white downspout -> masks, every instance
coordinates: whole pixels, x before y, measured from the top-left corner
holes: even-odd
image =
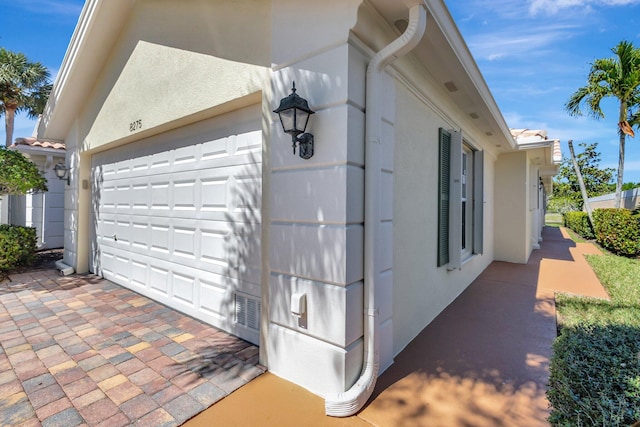
[[[410,8],[408,27],[402,35],[376,54],[368,65],[366,77],[365,166],[365,210],[364,243],[364,364],[360,377],[352,387],[345,392],[327,395],[325,399],[325,411],[327,416],[344,417],[354,415],[365,405],[372,393],[377,380],[379,368],[379,347],[377,325],[378,310],[375,299],[376,277],[379,270],[378,249],[380,215],[380,195],[381,189],[379,173],[380,169],[381,123],[382,116],[380,106],[382,101],[380,82],[385,67],[395,60],[411,51],[420,41],[425,31],[427,15],[425,7],[421,1]]]

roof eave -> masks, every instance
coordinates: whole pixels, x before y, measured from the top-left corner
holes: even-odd
[[[457,57],[460,64],[471,81],[474,87],[490,114],[492,119],[499,130],[500,135],[509,146],[513,149],[517,149],[517,145],[512,136],[509,128],[478,66],[460,32],[445,4],[442,0],[434,1],[424,2],[429,11],[436,19],[444,36],[447,40]]]

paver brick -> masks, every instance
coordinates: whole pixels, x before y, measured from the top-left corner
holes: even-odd
[[[27,400],[27,394],[22,390],[0,399],[0,408],[3,409],[9,408],[14,405],[18,404],[19,402]]]
[[[55,379],[50,373],[46,373],[23,382],[22,381],[22,386],[27,394],[41,389],[47,387],[56,383]]]
[[[125,375],[130,375],[139,371],[145,368],[147,366],[137,358],[134,357],[128,360],[122,362],[116,365],[116,368]]]
[[[25,338],[22,337],[6,342],[3,341],[3,346],[7,355],[9,356],[23,352],[31,350],[31,345],[27,342]]]
[[[28,395],[30,401],[34,409],[38,410],[37,409],[65,397],[65,394],[62,388],[58,384],[54,384],[49,386],[33,392]]]
[[[14,394],[23,391],[23,385],[17,378],[4,384],[0,385],[0,400],[2,396],[9,396]]]
[[[74,399],[81,396],[86,394],[98,388],[96,384],[92,379],[85,375],[84,377],[76,381],[74,381],[63,386],[63,389],[67,395],[70,399]]]
[[[178,387],[174,385],[170,385],[152,396],[155,401],[161,406],[165,404],[174,399],[184,392]]]
[[[118,412],[107,419],[95,425],[94,427],[122,427],[130,425],[130,421],[128,417],[122,412]]]
[[[80,409],[85,407],[97,401],[106,397],[103,391],[97,388],[97,389],[73,399],[74,406]]]
[[[144,362],[148,362],[152,360],[154,360],[161,356],[163,356],[163,353],[158,350],[157,348],[152,347],[140,351],[136,353],[136,357]]]
[[[111,364],[106,364],[87,372],[88,376],[92,378],[94,381],[99,382],[116,375],[120,372]]]
[[[135,385],[141,386],[159,378],[162,378],[157,372],[152,369],[147,367],[129,376],[129,378]]]
[[[42,421],[42,427],[73,427],[78,426],[84,422],[83,418],[78,412],[75,408],[68,408],[63,411],[51,416],[47,418]]]
[[[68,369],[59,372],[54,375],[56,379],[61,385],[65,385],[82,379],[87,377],[87,373],[81,368],[77,366],[75,366]]]
[[[152,398],[145,394],[141,394],[127,401],[120,405],[120,409],[134,422],[150,412],[158,408],[158,404]]]
[[[16,375],[21,381],[25,381],[46,373],[48,372],[47,368],[44,366],[40,360],[31,360],[14,366],[14,370]]]
[[[98,383],[98,387],[104,391],[108,390],[118,385],[128,381],[127,377],[121,374],[118,374],[114,376],[103,380]]]
[[[50,372],[55,375],[56,374],[60,373],[75,367],[78,365],[75,361],[69,359],[61,363],[54,366],[49,367],[49,372]]]
[[[190,371],[187,371],[171,379],[172,384],[173,383],[185,391],[188,391],[202,384],[207,381],[199,375]]]
[[[191,396],[206,408],[210,406],[214,403],[228,395],[225,391],[208,382],[206,382],[189,391],[188,394]]]
[[[136,424],[136,427],[169,427],[176,426],[179,424],[168,412],[161,408],[159,408],[141,418]]]
[[[0,372],[0,385],[3,385],[16,380],[17,378],[16,374],[12,371],[7,371],[3,372]]]
[[[188,394],[183,394],[162,406],[168,412],[179,422],[185,421],[206,408],[199,402]]]
[[[15,426],[25,422],[35,417],[35,413],[30,403],[26,400],[21,400],[15,404],[3,409],[0,413],[0,425],[5,426]]]
[[[90,371],[101,366],[109,362],[100,354],[96,354],[78,362],[78,364],[82,369],[86,371]]]
[[[39,419],[43,420],[67,409],[74,407],[66,396],[60,399],[43,406],[36,410],[36,413]]]
[[[132,383],[128,381],[125,382],[105,391],[106,395],[117,405],[120,405],[125,402],[143,393],[141,389]]]
[[[114,365],[117,365],[121,363],[131,359],[135,357],[134,355],[128,352],[124,352],[116,356],[114,356],[108,359],[108,362]]]
[[[103,398],[81,409],[80,408],[80,413],[87,422],[92,425],[103,421],[114,415],[119,412],[118,408],[111,400],[107,398]]]

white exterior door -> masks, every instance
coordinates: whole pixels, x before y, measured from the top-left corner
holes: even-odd
[[[262,135],[259,106],[253,106],[94,155],[92,159],[92,213],[94,234],[92,243],[91,266],[94,273],[255,343],[259,341],[260,296],[261,178]]]

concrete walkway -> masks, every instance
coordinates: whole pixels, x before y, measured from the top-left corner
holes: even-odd
[[[372,401],[356,416],[343,419],[327,418],[324,414],[323,400],[303,389],[268,373],[261,376],[186,423],[187,427],[224,426],[445,426],[449,427],[546,426],[549,409],[545,395],[552,341],[556,335],[555,292],[566,292],[600,298],[609,298],[584,258],[584,254],[599,254],[598,250],[590,243],[573,243],[564,229],[544,228],[542,248],[534,251],[527,265],[494,262],[445,310],[412,341],[395,359],[395,363],[379,378]]]
[[[258,349],[253,345],[179,313],[138,294],[94,276],[59,277],[54,269],[12,275],[12,281],[0,283],[0,426],[21,426],[70,427],[83,425],[116,427],[129,425],[144,426],[177,426],[262,373],[264,369],[258,365]]]

